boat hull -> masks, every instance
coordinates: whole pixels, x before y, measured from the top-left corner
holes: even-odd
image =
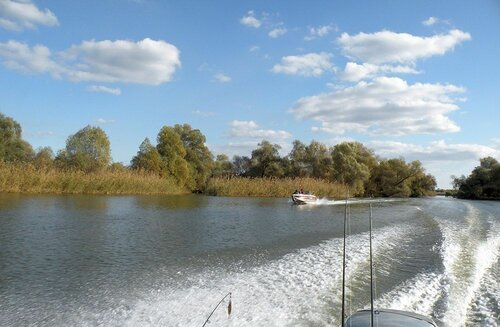
[[[292,194],[292,199],[293,203],[299,205],[310,204],[314,204],[316,203],[318,199],[315,195],[309,194]]]

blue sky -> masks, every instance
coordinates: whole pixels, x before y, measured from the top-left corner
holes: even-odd
[[[20,122],[23,128],[23,137],[35,147],[50,146],[56,151],[64,147],[67,137],[88,124],[99,126],[105,130],[111,141],[113,159],[128,164],[144,137],[154,140],[161,126],[187,122],[203,132],[213,153],[248,155],[260,140],[266,139],[281,145],[283,154],[287,154],[294,138],[307,143],[314,139],[332,145],[345,140],[360,141],[383,157],[403,157],[407,160],[421,159],[428,172],[436,176],[440,187],[449,187],[450,175],[467,174],[484,155],[500,158],[499,78],[500,74],[500,2],[492,0],[479,1],[199,1],[121,0],[80,1],[0,0],[0,111]]]

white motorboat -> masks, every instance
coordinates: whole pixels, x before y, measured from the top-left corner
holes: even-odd
[[[312,194],[295,193],[291,195],[293,203],[296,204],[300,205],[305,204],[313,204],[317,202],[318,201],[318,197]]]

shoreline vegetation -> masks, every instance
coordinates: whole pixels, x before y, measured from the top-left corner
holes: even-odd
[[[208,195],[217,196],[246,197],[290,197],[294,189],[302,189],[310,192],[319,197],[340,198],[345,198],[348,188],[344,185],[319,179],[309,178],[255,178],[233,177],[218,177],[209,179],[205,193]]]
[[[187,194],[191,193],[188,189],[179,187],[173,179],[169,178],[165,178],[142,171],[109,171],[92,172],[86,173],[82,171],[66,171],[53,168],[47,168],[37,167],[31,164],[20,164],[16,165],[0,162],[0,191],[6,193],[47,194],[97,194],[120,195],[135,194],[139,195],[144,194],[161,194],[170,195]]]
[[[163,126],[158,133],[155,145],[147,138],[141,143],[137,152],[128,165],[112,161],[110,140],[101,127],[86,126],[67,138],[65,147],[55,153],[50,147],[42,147],[35,150],[22,137],[22,126],[12,118],[0,113],[0,192],[75,194],[173,194],[202,193],[210,195],[231,196],[288,197],[295,189],[302,189],[324,197],[344,198],[348,188],[350,196],[399,197],[417,197],[433,195],[436,185],[435,177],[426,173],[421,163],[417,160],[408,163],[402,158],[387,159],[376,156],[374,152],[359,142],[343,142],[330,147],[314,140],[307,144],[294,139],[290,152],[284,156],[280,151],[281,146],[263,139],[248,156],[235,156],[231,159],[225,154],[213,155],[206,145],[206,138],[200,130],[194,129],[188,124],[169,126]]]

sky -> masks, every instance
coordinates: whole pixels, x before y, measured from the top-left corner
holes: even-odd
[[[305,143],[316,140],[331,146],[344,141],[359,141],[382,157],[421,161],[428,172],[436,176],[438,187],[450,188],[451,175],[466,175],[486,156],[500,157],[500,2],[495,0],[469,1],[356,1],[352,0],[306,1],[236,1],[90,0],[84,1],[0,0],[0,112],[17,120],[23,128],[23,138],[36,147],[49,146],[56,152],[64,147],[67,137],[88,125],[99,126],[107,133],[111,143],[113,161],[128,164],[146,137],[153,141],[162,126],[187,123],[201,130],[213,154],[248,155],[263,138],[280,145],[282,156],[290,152],[292,140],[298,139]]]

